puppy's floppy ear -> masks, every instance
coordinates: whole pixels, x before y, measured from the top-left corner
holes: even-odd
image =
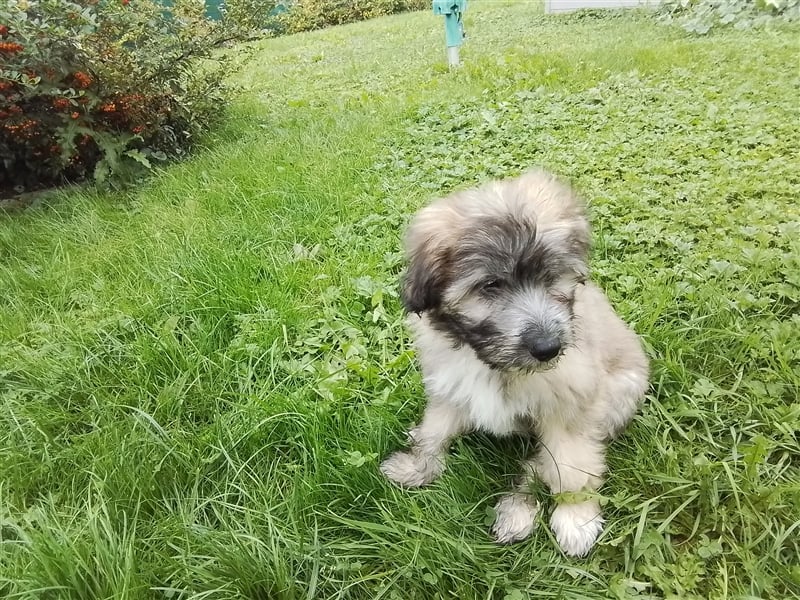
[[[588,263],[591,244],[591,229],[588,220],[582,210],[580,216],[575,218],[572,222],[569,228],[569,233],[566,238],[565,245],[572,260],[574,270],[582,283],[589,277],[589,267]]]
[[[409,249],[409,266],[403,278],[401,288],[401,297],[405,308],[408,312],[419,313],[436,308],[441,304],[442,296],[447,282],[448,266],[449,260],[446,251],[434,249],[430,243],[426,243],[415,249]]]
[[[408,312],[419,313],[439,307],[446,287],[450,278],[452,248],[459,231],[457,224],[459,220],[458,212],[449,207],[452,197],[436,201],[419,211],[407,229],[404,239],[405,252],[408,262],[408,267],[401,286],[401,297],[405,308]]]
[[[589,271],[588,264],[588,257],[590,246],[590,230],[588,222],[583,216],[572,219],[560,221],[552,225],[546,230],[541,231],[540,240],[551,248],[558,252],[564,265],[572,270],[580,280],[585,280],[588,276]]]
[[[565,246],[568,250],[569,254],[573,260],[573,267],[576,273],[583,281],[587,278],[589,273],[588,260],[591,243],[589,221],[585,218],[576,219],[572,224],[571,230],[567,237]]]

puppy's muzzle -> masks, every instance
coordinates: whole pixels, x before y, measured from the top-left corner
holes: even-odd
[[[544,333],[538,328],[532,327],[525,330],[521,335],[521,342],[534,358],[541,362],[546,362],[558,356],[561,350],[561,343],[557,336]]]

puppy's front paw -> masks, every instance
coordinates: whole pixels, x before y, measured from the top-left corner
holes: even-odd
[[[439,476],[444,471],[444,464],[441,458],[434,456],[420,454],[413,451],[400,451],[394,453],[381,463],[380,469],[387,478],[399,485],[405,487],[419,487],[429,484]]]
[[[503,496],[495,506],[496,519],[492,529],[492,535],[498,543],[512,543],[527,538],[532,532],[537,524],[535,520],[539,510],[539,503],[529,495],[520,493],[511,493]]]
[[[603,524],[599,503],[595,501],[586,501],[577,503],[564,503],[557,506],[552,514],[550,522],[551,528],[561,548],[567,555],[575,557],[582,557],[588,554],[602,530]]]

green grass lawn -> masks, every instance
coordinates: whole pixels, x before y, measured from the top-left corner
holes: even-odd
[[[698,38],[639,14],[544,16],[535,2],[470,3],[462,70],[446,72],[442,20],[424,11],[260,43],[237,80],[245,90],[230,108],[232,115],[194,160],[167,169],[141,190],[126,196],[80,190],[61,193],[45,206],[0,218],[0,596],[11,598],[377,599],[800,598],[800,188],[798,114],[800,27],[781,26],[758,32],[729,30]],[[642,413],[610,451],[610,474],[603,490],[608,527],[587,560],[563,558],[544,521],[529,542],[496,547],[487,536],[495,497],[509,486],[529,443],[473,435],[455,444],[448,472],[428,490],[404,491],[390,486],[378,473],[379,458],[402,445],[404,431],[420,414],[425,398],[397,300],[400,232],[414,210],[430,198],[485,179],[516,174],[530,165],[544,165],[573,180],[588,200],[595,231],[593,274],[644,339],[653,363],[652,387]]]

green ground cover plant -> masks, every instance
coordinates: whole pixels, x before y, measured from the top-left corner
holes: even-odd
[[[771,26],[776,20],[791,21],[800,19],[800,0],[665,0],[659,4],[659,10],[666,21],[679,23],[686,31],[703,35],[709,32],[712,28],[731,27],[741,29]]]
[[[548,16],[530,2],[474,2],[468,8],[462,70],[446,71],[441,20],[428,13],[413,13],[259,42],[234,83],[248,90],[230,108],[230,116],[194,159],[170,167],[137,193],[113,194],[83,189],[62,192],[21,213],[0,217],[0,593],[10,598],[364,599],[455,598],[771,599],[800,597],[800,338],[800,176],[797,171],[798,26],[788,22],[757,30],[719,29],[699,37],[638,12]],[[414,210],[432,197],[485,179],[515,174],[531,165],[543,165],[573,180],[588,201],[594,229],[593,274],[645,341],[653,366],[652,387],[639,417],[610,451],[610,476],[603,489],[607,529],[587,560],[563,558],[543,523],[529,541],[504,548],[493,545],[487,534],[496,495],[509,485],[530,441],[471,436],[455,444],[447,473],[429,489],[403,492],[381,479],[378,459],[401,445],[404,430],[422,411],[423,391],[397,300],[400,232]]]

